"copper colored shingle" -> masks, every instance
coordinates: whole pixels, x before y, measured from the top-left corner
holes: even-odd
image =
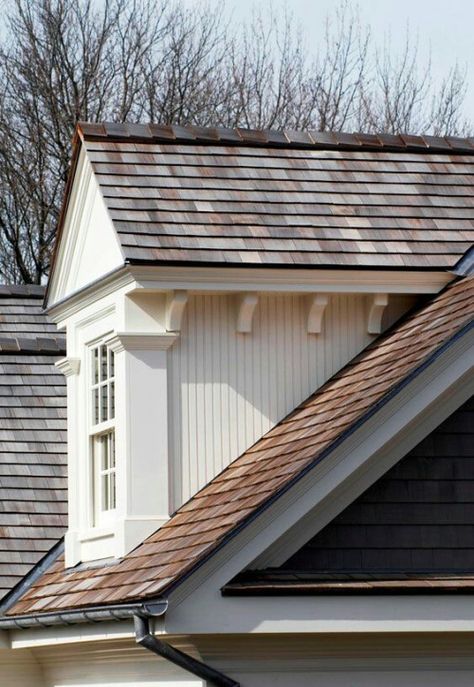
[[[64,570],[64,561],[58,560],[10,610],[10,614],[53,611],[57,609],[131,601],[163,594],[209,555],[240,526],[319,459],[357,422],[361,421],[375,404],[379,404],[439,349],[473,322],[474,310],[474,278],[465,278],[452,285],[415,314],[406,318],[390,332],[376,341],[192,498],[159,530],[114,566]]]

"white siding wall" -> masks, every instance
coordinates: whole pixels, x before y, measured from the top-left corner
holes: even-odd
[[[364,296],[348,295],[331,295],[324,317],[322,334],[307,334],[306,325],[308,302],[304,296],[278,295],[261,295],[254,316],[252,334],[236,334],[236,301],[230,296],[198,295],[190,297],[184,317],[181,336],[169,353],[169,383],[171,452],[175,501],[174,506],[180,505],[294,408],[363,348],[372,338],[367,333],[367,301]]]
[[[230,638],[207,636],[197,637],[198,650],[189,643],[174,638],[172,644],[239,681],[242,687],[381,687],[446,687],[470,687],[474,682],[474,657],[471,637],[457,638],[442,633],[439,637],[383,635],[303,635],[297,636],[234,636]],[[8,687],[204,687],[203,681],[140,647],[131,639],[120,642],[101,641],[93,645],[86,643],[35,648],[31,651],[37,663],[33,664],[28,657],[24,666],[15,649],[9,662],[0,662],[0,686]]]

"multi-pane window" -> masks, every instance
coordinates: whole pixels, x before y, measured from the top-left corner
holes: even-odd
[[[107,514],[116,509],[116,469],[115,446],[115,383],[114,352],[104,344],[101,343],[91,348],[91,436],[93,483],[93,502],[94,524],[99,525],[107,520]]]

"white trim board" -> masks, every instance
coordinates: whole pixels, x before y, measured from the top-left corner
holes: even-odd
[[[167,290],[182,289],[201,292],[255,292],[293,292],[307,293],[328,292],[351,293],[397,293],[430,294],[437,293],[453,279],[453,275],[446,271],[369,270],[359,269],[332,269],[320,268],[308,269],[244,267],[240,268],[230,267],[147,266],[131,265],[128,269],[136,281],[137,287],[146,290]]]
[[[222,597],[220,593],[222,586],[257,559],[264,560],[262,555],[265,551],[270,557],[278,555],[278,545],[288,544],[283,537],[305,518],[313,522],[317,531],[399,460],[416,444],[473,394],[472,357],[474,334],[472,330],[458,339],[359,428],[271,505],[257,516],[181,584],[170,596],[170,607],[166,617],[157,625],[169,633],[242,632],[261,631],[265,619],[239,613],[245,606],[242,598]],[[280,610],[280,620],[265,626],[265,631],[288,631],[281,599],[271,599],[265,603]],[[273,550],[268,554],[269,542],[278,542],[276,554]],[[417,628],[416,615],[407,620]],[[307,599],[297,603],[292,599],[291,603],[304,607]],[[358,631],[370,631],[362,622]],[[413,598],[407,608],[415,610]],[[298,541],[294,543],[295,551],[302,543]],[[305,631],[311,631],[311,625],[305,624]],[[255,608],[259,605],[252,599]],[[317,631],[322,631],[316,622]]]

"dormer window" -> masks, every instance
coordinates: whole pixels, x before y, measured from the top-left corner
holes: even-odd
[[[92,471],[93,478],[92,482],[93,522],[94,526],[99,526],[107,523],[116,507],[116,464],[115,441],[115,367],[114,352],[102,342],[98,342],[90,349],[91,371],[91,415],[90,436]]]

